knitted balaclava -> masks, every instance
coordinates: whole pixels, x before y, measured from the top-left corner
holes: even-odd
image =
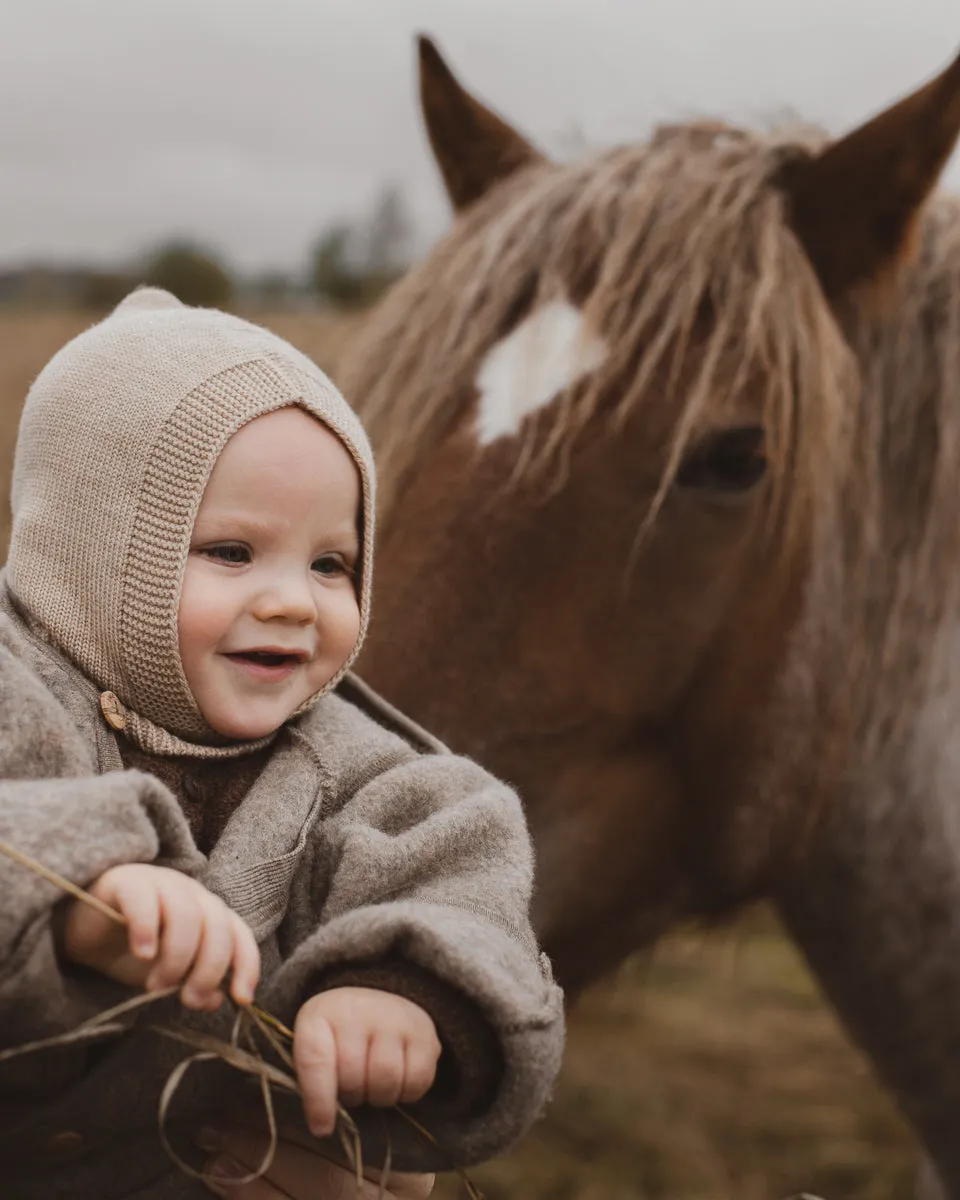
[[[13,528],[6,574],[11,593],[32,625],[63,652],[108,696],[110,723],[150,753],[220,756],[242,753],[266,741],[227,744],[206,725],[189,690],[179,657],[177,618],[180,589],[194,520],[214,463],[230,437],[253,418],[297,404],[333,430],[353,457],[362,481],[363,556],[359,581],[360,635],[346,670],[359,650],[368,622],[373,559],[374,471],[370,447],[358,419],[323,372],[305,356],[268,330],[222,312],[185,306],[165,291],[141,289],[128,296],[107,318],[66,345],[44,368],[28,394],[19,429],[12,485]],[[334,687],[343,671],[323,691]]]

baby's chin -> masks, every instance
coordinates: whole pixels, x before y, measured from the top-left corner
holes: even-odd
[[[257,714],[248,712],[242,713],[218,712],[210,714],[202,713],[207,723],[214,732],[231,741],[243,742],[260,740],[272,736],[294,715],[296,709],[288,710],[284,709],[283,713]]]

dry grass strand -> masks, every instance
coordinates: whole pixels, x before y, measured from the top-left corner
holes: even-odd
[[[268,1146],[257,1169],[235,1183],[239,1185],[255,1182],[269,1171],[277,1151],[279,1136],[271,1088],[302,1095],[296,1077],[266,1062],[258,1047],[253,1033],[258,1032],[291,1072],[295,1064],[287,1046],[293,1043],[294,1034],[284,1023],[255,1004],[238,1008],[230,1041],[190,1028],[159,1025],[149,1026],[154,1033],[192,1048],[195,1052],[176,1066],[164,1084],[158,1107],[158,1134],[165,1151],[183,1174],[206,1184],[217,1183],[188,1164],[174,1148],[166,1132],[167,1115],[188,1070],[204,1062],[219,1061],[254,1077],[259,1083],[268,1129]],[[156,992],[143,993],[94,1016],[69,1032],[0,1051],[0,1062],[71,1043],[79,1033],[91,1030],[120,1033],[126,1029],[116,1018],[178,994],[179,986]],[[122,915],[37,860],[0,839],[0,852],[65,892],[124,926],[128,923]],[[336,1133],[353,1176],[358,1197],[365,1182],[361,1136],[355,1122],[343,1106],[338,1104]],[[388,1188],[392,1159],[392,1145],[388,1136],[377,1194],[382,1197]],[[394,1110],[437,1150],[441,1149],[433,1135],[398,1105]],[[471,1200],[484,1200],[482,1195],[460,1167],[453,1166]],[[241,1040],[247,1041],[247,1050],[240,1045]]]

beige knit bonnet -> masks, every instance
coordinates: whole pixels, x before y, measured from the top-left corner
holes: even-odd
[[[213,465],[229,438],[252,419],[290,405],[299,406],[331,428],[352,455],[362,480],[363,557],[359,582],[360,636],[347,665],[306,707],[335,685],[358,652],[368,623],[373,559],[374,471],[371,451],[360,422],[328,378],[312,361],[270,331],[220,311],[188,307],[158,289],[140,289],[126,298],[108,317],[67,344],[44,368],[28,394],[19,429],[12,485],[13,527],[6,576],[13,597],[33,627],[68,656],[99,689],[116,695],[110,723],[148,752],[216,757],[244,752],[270,740],[227,744],[205,724],[189,689],[179,657],[177,620],[179,596],[194,520]]]

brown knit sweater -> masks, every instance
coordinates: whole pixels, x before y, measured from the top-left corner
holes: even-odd
[[[264,768],[274,749],[270,745],[238,758],[219,760],[177,757],[150,754],[124,739],[118,739],[124,768],[144,771],[158,779],[176,796],[189,824],[198,848],[207,856],[212,851],[232,814],[237,809]]]

